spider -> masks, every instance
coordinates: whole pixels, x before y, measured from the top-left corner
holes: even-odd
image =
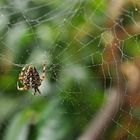
[[[39,74],[35,67],[31,65],[26,65],[28,66],[23,67],[19,75],[19,78],[18,79],[23,86],[21,87],[19,87],[19,82],[17,82],[17,89],[20,90],[28,90],[32,88],[34,89],[34,95],[35,95],[37,91],[40,95],[41,94],[40,90],[37,88],[42,84],[40,83],[44,80],[45,76],[46,67],[44,63],[43,67],[43,71],[42,76],[39,76]]]

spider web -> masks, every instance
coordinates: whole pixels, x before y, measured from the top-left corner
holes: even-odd
[[[139,114],[139,99],[140,101],[139,90],[140,78],[139,59],[140,50],[139,43],[139,34],[140,30],[139,19],[139,1],[134,1],[124,2],[121,0],[117,1],[119,2],[102,0],[96,1],[71,0],[61,1],[56,0],[52,1],[39,0],[41,1],[29,0],[24,1],[18,0],[1,2],[0,11],[1,38],[0,39],[1,46],[0,61],[1,81],[5,81],[0,84],[1,104],[8,100],[11,105],[6,112],[1,109],[1,119],[8,114],[9,117],[20,110],[29,106],[33,103],[39,101],[45,102],[50,100],[50,103],[55,97],[61,101],[58,103],[63,109],[58,109],[58,114],[64,114],[77,122],[76,125],[80,127],[74,139],[78,138],[86,129],[90,123],[91,120],[103,109],[106,104],[108,97],[113,94],[112,90],[120,91],[119,92],[114,103],[116,103],[118,107],[112,116],[109,122],[102,126],[105,132],[100,139],[129,139],[140,139],[139,130],[140,117]],[[45,62],[47,68],[46,77],[40,88],[42,94],[37,96],[32,95],[33,90],[27,91],[16,91],[16,85],[18,76],[23,66],[30,64],[34,65],[38,70],[41,75],[42,70],[42,66]],[[3,129],[9,127],[8,119],[5,121],[1,121],[0,134],[3,138]],[[51,133],[46,133],[45,136],[55,140]],[[41,135],[38,139],[43,139]],[[82,121],[78,122],[79,117]],[[9,138],[5,137],[4,138],[6,140]],[[43,134],[46,132],[40,132]]]

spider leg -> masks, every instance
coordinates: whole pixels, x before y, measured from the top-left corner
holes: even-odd
[[[34,95],[35,95],[37,91],[40,95],[41,94],[40,90],[38,88],[34,88]]]
[[[17,84],[17,89],[20,90],[26,90],[29,89],[25,86],[21,87],[19,87],[18,81]]]
[[[20,74],[19,73],[19,78],[18,78],[22,83],[25,78],[24,76],[27,68],[29,66],[24,66],[26,67],[23,67]]]
[[[23,67],[20,74],[19,73],[19,77],[24,77],[25,72],[28,66],[26,67],[27,66]]]
[[[44,79],[46,74],[46,65],[44,63],[43,68],[43,72],[41,78],[40,76],[41,83]]]

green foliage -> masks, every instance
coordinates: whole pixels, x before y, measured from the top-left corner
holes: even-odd
[[[102,0],[91,1],[89,0],[72,0],[56,0],[52,1],[48,0],[16,0],[12,1],[8,0],[0,1],[1,6],[0,27],[0,33],[1,37],[0,46],[0,93],[0,126],[7,120],[6,127],[0,129],[1,140],[73,140],[77,138],[87,126],[91,119],[96,113],[104,101],[104,91],[108,83],[104,83],[104,72],[101,67],[105,48],[102,39],[102,34],[106,28],[105,22],[109,19],[106,14],[108,5],[108,1]],[[40,87],[42,94],[34,96],[32,94],[34,90],[24,91],[18,91],[16,87],[18,76],[23,66],[27,64],[33,64],[41,74],[42,70],[42,66],[45,62],[47,70],[45,79]],[[126,56],[134,56],[139,55],[139,38],[130,38],[125,41],[123,51]]]

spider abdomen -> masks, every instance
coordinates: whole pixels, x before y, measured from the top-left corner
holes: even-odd
[[[40,83],[44,80],[45,76],[45,72],[46,68],[45,67],[45,63],[43,66],[43,72],[41,78],[38,72],[34,66],[30,65],[28,65],[22,68],[21,72],[18,79],[19,79],[20,83],[24,86],[23,87],[19,87],[18,82],[17,83],[17,89],[20,90],[27,90],[33,88],[35,92],[34,91],[34,96],[37,91],[40,93],[41,93],[39,89],[37,88],[42,84]]]
[[[36,69],[34,66],[32,75],[31,84],[32,88],[36,88],[41,85],[41,82],[39,74]]]

